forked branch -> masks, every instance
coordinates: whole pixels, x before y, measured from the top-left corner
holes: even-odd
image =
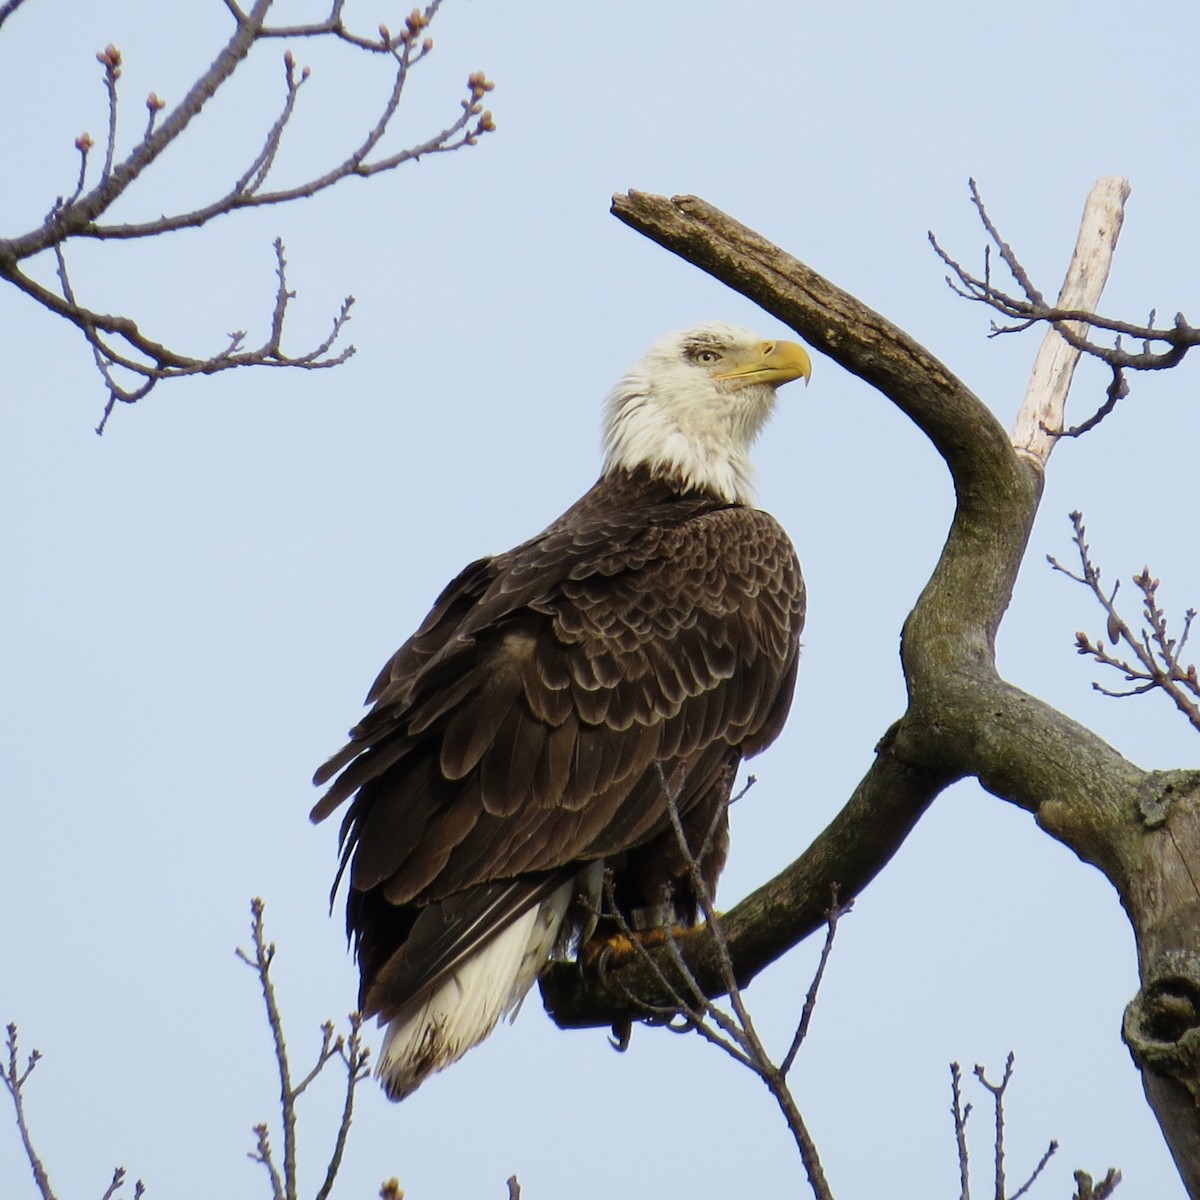
[[[1156,327],[1154,312],[1145,324],[1104,317],[1092,311],[1108,272],[1107,262],[1085,282],[1097,285],[1091,298],[1067,286],[1053,305],[1048,302],[1010,244],[1003,237],[988,212],[974,180],[970,181],[971,198],[991,243],[985,247],[982,275],[973,274],[941,246],[931,231],[928,236],[933,248],[951,272],[946,283],[963,298],[986,305],[1005,320],[991,323],[991,336],[1022,332],[1038,324],[1048,324],[1072,348],[1108,364],[1113,376],[1103,404],[1086,420],[1069,428],[1048,425],[1044,431],[1053,437],[1075,437],[1095,427],[1130,390],[1125,372],[1167,370],[1178,365],[1192,347],[1200,343],[1200,332],[1179,313],[1170,327]],[[1100,235],[1110,238],[1113,245],[1120,231],[1123,204],[1130,188],[1124,179],[1113,179],[1105,203],[1101,227],[1091,239],[1096,246]],[[992,246],[1018,287],[1019,295],[1002,289],[994,280],[992,270]],[[1111,347],[1094,341],[1093,330],[1115,335]],[[1122,345],[1125,338],[1140,344],[1140,350],[1130,351]]]

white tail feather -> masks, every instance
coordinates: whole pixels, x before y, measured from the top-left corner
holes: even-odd
[[[412,1093],[430,1075],[451,1064],[489,1035],[502,1016],[514,1015],[552,952],[573,893],[574,883],[567,883],[485,943],[445,980],[389,1023],[375,1071],[390,1098],[397,1101]]]

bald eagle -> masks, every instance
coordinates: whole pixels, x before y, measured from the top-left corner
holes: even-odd
[[[696,921],[698,901],[670,815],[668,789],[710,891],[724,865],[728,844],[726,811],[737,766],[778,736],[791,701],[805,609],[805,589],[793,547],[777,521],[753,506],[749,447],[771,413],[779,385],[811,373],[804,348],[712,322],[662,339],[613,387],[606,402],[603,473],[591,490],[541,533],[507,553],[473,562],[446,587],[419,628],[383,668],[366,700],[371,709],[313,781],[332,784],[311,813],[317,822],[351,799],[342,827],[342,873],[349,869],[347,920],[361,972],[360,1011],[388,1026],[376,1070],[389,1096],[399,1100],[486,1037],[501,1017],[514,1012],[551,956],[594,935],[604,870],[611,870],[612,899],[632,928]]]

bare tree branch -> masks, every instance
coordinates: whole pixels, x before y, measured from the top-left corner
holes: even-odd
[[[1082,514],[1077,511],[1070,514],[1074,532],[1073,539],[1080,557],[1082,574],[1072,573],[1051,556],[1046,558],[1055,570],[1088,587],[1106,613],[1106,632],[1113,650],[1108,650],[1103,640],[1092,641],[1084,631],[1077,631],[1075,641],[1078,653],[1090,656],[1101,665],[1119,670],[1133,687],[1118,691],[1093,683],[1094,689],[1110,697],[1125,698],[1158,690],[1166,694],[1195,729],[1200,730],[1200,680],[1195,663],[1182,666],[1181,658],[1197,611],[1189,607],[1184,616],[1183,628],[1178,637],[1171,636],[1167,618],[1157,599],[1158,579],[1152,577],[1148,566],[1131,580],[1142,595],[1144,627],[1135,633],[1115,608],[1119,580],[1107,595],[1101,586],[1101,573],[1091,559]],[[1121,645],[1126,646],[1136,661],[1136,665],[1126,657],[1117,657],[1114,651]]]
[[[272,1034],[280,1086],[280,1109],[284,1148],[282,1167],[276,1163],[270,1141],[269,1126],[263,1122],[254,1127],[255,1143],[248,1156],[263,1165],[270,1178],[273,1200],[298,1200],[297,1159],[297,1100],[333,1059],[340,1059],[347,1070],[342,1113],[323,1181],[315,1200],[327,1200],[339,1172],[352,1119],[356,1087],[368,1076],[369,1050],[361,1042],[361,1017],[351,1013],[347,1038],[336,1035],[332,1021],[321,1026],[322,1040],[314,1066],[298,1083],[294,1084],[280,1014],[270,973],[276,951],[275,945],[266,941],[263,921],[264,905],[261,899],[251,901],[252,927],[252,952],[237,950],[237,957],[255,971],[262,991],[268,1024]]]
[[[354,300],[345,298],[327,339],[314,349],[295,355],[282,350],[287,303],[296,295],[286,286],[282,242],[275,242],[279,283],[269,336],[255,349],[244,349],[245,332],[234,333],[225,349],[196,355],[182,353],[145,334],[133,316],[102,313],[78,300],[68,278],[67,248],[76,238],[109,241],[154,237],[180,229],[202,227],[216,217],[250,208],[283,204],[315,195],[351,177],[368,178],[428,155],[450,152],[474,144],[496,126],[482,102],[494,86],[480,70],[470,74],[458,116],[439,132],[414,146],[386,154],[376,153],[395,116],[412,68],[432,53],[433,43],[426,33],[442,2],[435,0],[407,16],[404,29],[394,35],[381,25],[377,36],[367,37],[351,32],[342,21],[343,0],[333,0],[329,15],[320,22],[273,28],[265,24],[271,0],[257,0],[248,13],[225,0],[236,26],[227,44],[175,108],[158,120],[166,105],[154,92],[146,99],[148,118],[142,139],[118,162],[120,51],[110,43],[99,55],[107,98],[107,135],[98,180],[85,192],[93,140],[86,132],[75,139],[81,169],[72,195],[54,201],[42,226],[18,236],[0,239],[0,276],[44,308],[76,325],[88,342],[109,397],[97,431],[102,433],[116,403],[134,404],[164,380],[255,365],[315,369],[337,366],[355,352],[352,344],[334,353]],[[266,187],[310,69],[298,69],[291,49],[284,54],[283,97],[279,113],[265,133],[259,149],[227,191],[197,208],[140,222],[104,225],[99,219],[167,149],[230,78],[259,42],[282,38],[332,38],[389,65],[391,82],[376,121],[339,162],[302,183],[270,190]],[[55,255],[58,291],[38,281],[22,265],[47,250]],[[0,10],[0,22],[16,7],[11,2]],[[123,383],[117,370],[133,376],[135,383]]]
[[[1085,209],[1075,253],[1056,305],[1049,305],[1010,245],[1004,240],[987,211],[974,180],[970,181],[972,201],[990,238],[1023,295],[1013,296],[993,284],[987,247],[982,278],[971,273],[943,249],[931,231],[928,236],[933,249],[952,272],[946,283],[960,296],[986,305],[1014,324],[992,324],[992,335],[1021,332],[1040,322],[1051,325],[1033,371],[1046,381],[1045,409],[1038,411],[1025,404],[1013,433],[1014,444],[1044,465],[1056,437],[1075,437],[1095,427],[1129,391],[1125,371],[1166,370],[1178,365],[1191,347],[1200,343],[1200,329],[1191,327],[1180,312],[1171,328],[1154,328],[1153,319],[1146,326],[1104,317],[1091,311],[1103,289],[1123,219],[1123,207],[1129,193],[1128,180],[1112,177],[1097,181]],[[1108,364],[1114,374],[1103,406],[1085,422],[1064,430],[1061,411],[1079,354],[1087,354]],[[1102,346],[1089,339],[1088,331],[1094,329],[1117,334],[1114,347]],[[1143,344],[1139,354],[1124,350],[1120,338],[1129,337]]]
[[[1003,1107],[1004,1096],[1012,1076],[1015,1056],[1011,1051],[1006,1060],[1004,1074],[999,1084],[993,1084],[987,1079],[984,1066],[977,1064],[974,1069],[974,1074],[982,1086],[992,1095],[994,1104],[994,1200],[1005,1200],[1004,1112]]]
[[[327,1167],[325,1179],[316,1195],[316,1200],[327,1200],[340,1169],[352,1120],[355,1091],[359,1083],[365,1080],[369,1074],[370,1049],[363,1044],[361,1037],[362,1018],[357,1012],[349,1015],[349,1034],[345,1040],[338,1038],[334,1045],[334,1049],[346,1069],[346,1080],[341,1118],[335,1134],[335,1142]],[[324,1064],[322,1060],[314,1070],[314,1075]]]
[[[7,1060],[3,1075],[3,1081],[12,1101],[16,1121],[23,1148],[33,1174],[35,1183],[42,1200],[57,1200],[50,1183],[46,1168],[33,1144],[24,1107],[23,1088],[41,1058],[40,1052],[35,1049],[29,1055],[23,1067],[19,1064],[18,1031],[15,1022],[7,1025]]]
[[[1061,438],[1077,438],[1088,432],[1113,412],[1118,402],[1129,394],[1129,385],[1122,368],[1115,365],[1112,369],[1112,378],[1106,392],[1106,398],[1103,404],[1087,419],[1066,429],[1061,429],[1057,436]]]
[[[952,1086],[952,1106],[951,1111],[954,1122],[957,1156],[960,1178],[960,1200],[970,1200],[970,1176],[968,1146],[966,1136],[966,1123],[973,1109],[970,1103],[963,1103],[961,1089],[961,1068],[957,1062],[952,1062],[950,1066]]]
[[[1018,1200],[1029,1192],[1036,1181],[1041,1175],[1053,1156],[1057,1152],[1059,1147],[1057,1141],[1051,1141],[1024,1184],[1007,1199],[1010,1200]]]
[[[815,1008],[818,992],[831,954],[839,920],[853,908],[853,899],[843,905],[839,904],[838,885],[834,884],[831,888],[830,906],[827,912],[827,931],[815,974],[811,983],[792,1042],[779,1067],[780,1074],[786,1076],[792,1067],[798,1052],[807,1036]]]

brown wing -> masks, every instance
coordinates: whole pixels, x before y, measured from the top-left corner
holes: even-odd
[[[352,733],[350,744],[317,774],[320,783],[341,772],[312,815],[319,820],[354,795],[343,829],[352,890],[350,920],[360,937],[365,982],[388,958],[387,942],[409,938],[419,911],[388,917],[377,903],[423,909],[480,888],[481,908],[495,907],[488,886],[529,876],[526,893],[544,895],[548,878],[649,842],[668,822],[658,763],[683,770],[685,811],[740,755],[755,753],[777,736],[790,698],[804,608],[803,586],[792,547],[774,519],[758,511],[703,502],[675,503],[563,524],[506,556],[472,564],[445,591],[416,635],[397,652],[372,689],[373,710]],[[469,920],[475,944],[500,926]],[[504,887],[509,920],[515,889]]]

